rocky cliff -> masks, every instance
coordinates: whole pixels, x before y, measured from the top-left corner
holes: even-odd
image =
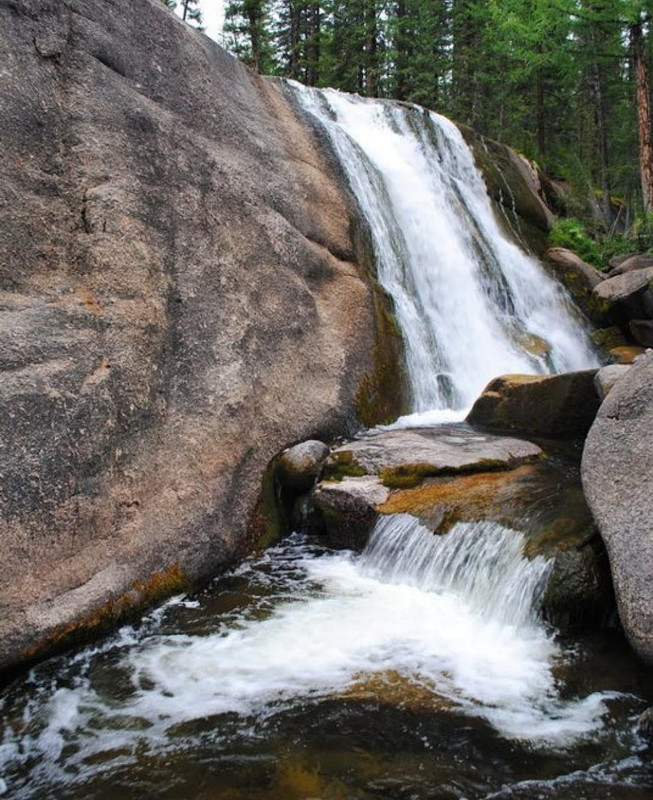
[[[310,435],[330,436],[354,429],[361,389],[373,391],[379,363],[374,307],[380,303],[365,272],[361,237],[352,233],[352,208],[334,174],[276,86],[251,73],[207,38],[184,25],[156,0],[0,0],[0,138],[3,154],[0,170],[0,436],[0,667],[41,651],[77,628],[114,620],[136,605],[213,572],[252,544],[252,517],[265,465],[283,446]]]

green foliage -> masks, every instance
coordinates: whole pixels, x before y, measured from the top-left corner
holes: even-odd
[[[569,249],[585,261],[597,267],[602,267],[602,258],[596,243],[586,233],[582,222],[574,218],[563,218],[557,220],[549,236],[549,246],[554,247],[563,247]]]
[[[650,22],[653,0],[411,0],[229,0],[226,10],[225,41],[230,50],[260,71],[293,78],[308,84],[417,102],[473,126],[480,133],[505,142],[557,174],[579,168],[586,187],[599,187],[605,229],[614,227],[615,212],[610,199],[616,192],[630,205],[641,204],[641,183],[639,174],[633,33],[636,29],[649,63],[653,44]]]

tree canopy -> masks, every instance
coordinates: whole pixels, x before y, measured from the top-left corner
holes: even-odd
[[[596,190],[607,213],[614,193],[649,210],[653,204],[653,171],[650,140],[648,66],[651,54],[650,16],[653,0],[321,0],[230,0],[226,10],[225,45],[260,72],[294,78],[305,84],[417,102],[474,127],[481,133],[507,142],[556,176],[569,177]]]

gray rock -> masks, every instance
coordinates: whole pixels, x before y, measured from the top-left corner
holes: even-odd
[[[631,254],[614,262],[611,260],[610,264],[611,268],[606,277],[610,278],[633,271],[653,267],[653,257],[645,254]]]
[[[552,568],[542,600],[542,610],[545,618],[561,629],[567,631],[581,629],[586,630],[588,626],[603,627],[611,624],[615,606],[610,570],[602,543],[593,540],[582,548],[565,550],[555,555]]]
[[[653,512],[653,493],[650,486],[653,473],[653,352],[648,352],[637,360],[625,377],[618,382],[603,402],[586,440],[582,463],[582,480],[588,503],[605,542],[610,560],[621,621],[632,645],[642,658],[653,664]]]
[[[346,435],[355,429],[360,387],[374,385],[377,334],[374,291],[363,276],[370,257],[339,178],[320,155],[315,140],[274,83],[261,79],[203,35],[178,22],[161,3],[144,0],[0,0],[1,98],[0,259],[0,472],[0,668],[42,651],[78,621],[80,631],[100,607],[130,591],[132,584],[174,566],[191,581],[202,579],[239,556],[255,537],[248,528],[266,465],[287,443],[316,435]]]
[[[371,476],[363,477],[348,477],[339,482],[331,481],[322,481],[315,489],[313,495],[315,506],[321,511],[329,542],[334,546],[358,549],[364,548],[378,514],[376,507],[386,501],[389,495],[389,491],[378,478]]]
[[[591,425],[599,406],[599,399],[594,386],[595,369],[578,372],[547,376],[516,375],[500,376],[492,381],[477,400],[467,418],[469,424],[487,430],[516,432],[525,435],[556,437],[583,436]]]
[[[369,474],[377,474],[387,481],[394,482],[455,472],[484,471],[488,469],[507,469],[537,458],[543,453],[538,446],[528,441],[473,432],[461,426],[460,427],[393,430],[379,433],[373,432],[355,441],[346,444],[332,451],[325,469],[327,476],[330,469],[360,470]]]
[[[594,288],[591,302],[596,314],[600,314],[604,318],[616,324],[623,324],[633,319],[653,319],[653,294],[651,287],[653,280],[653,267],[625,273],[603,281]]]
[[[611,257],[608,262],[608,267],[609,265],[611,271],[623,264],[626,261],[638,255],[637,253],[626,253],[624,254],[619,254]]]
[[[600,400],[603,401],[609,392],[619,380],[627,374],[631,367],[629,364],[612,364],[598,370],[594,379],[594,384]]]
[[[593,267],[585,262],[573,252],[564,248],[557,247],[548,249],[544,256],[544,262],[567,289],[574,300],[587,316],[591,316],[593,312],[591,304],[592,290],[606,278]]]
[[[309,488],[315,483],[324,462],[328,456],[330,451],[328,446],[319,440],[309,440],[284,450],[279,459],[279,478],[284,486],[300,492]]]

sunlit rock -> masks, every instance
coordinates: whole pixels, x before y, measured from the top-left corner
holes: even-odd
[[[571,437],[584,435],[590,427],[599,406],[599,399],[594,386],[595,369],[558,375],[509,375],[498,377],[489,384],[475,403],[467,418],[468,423],[478,428],[496,431],[517,432],[523,435],[554,437]]]

